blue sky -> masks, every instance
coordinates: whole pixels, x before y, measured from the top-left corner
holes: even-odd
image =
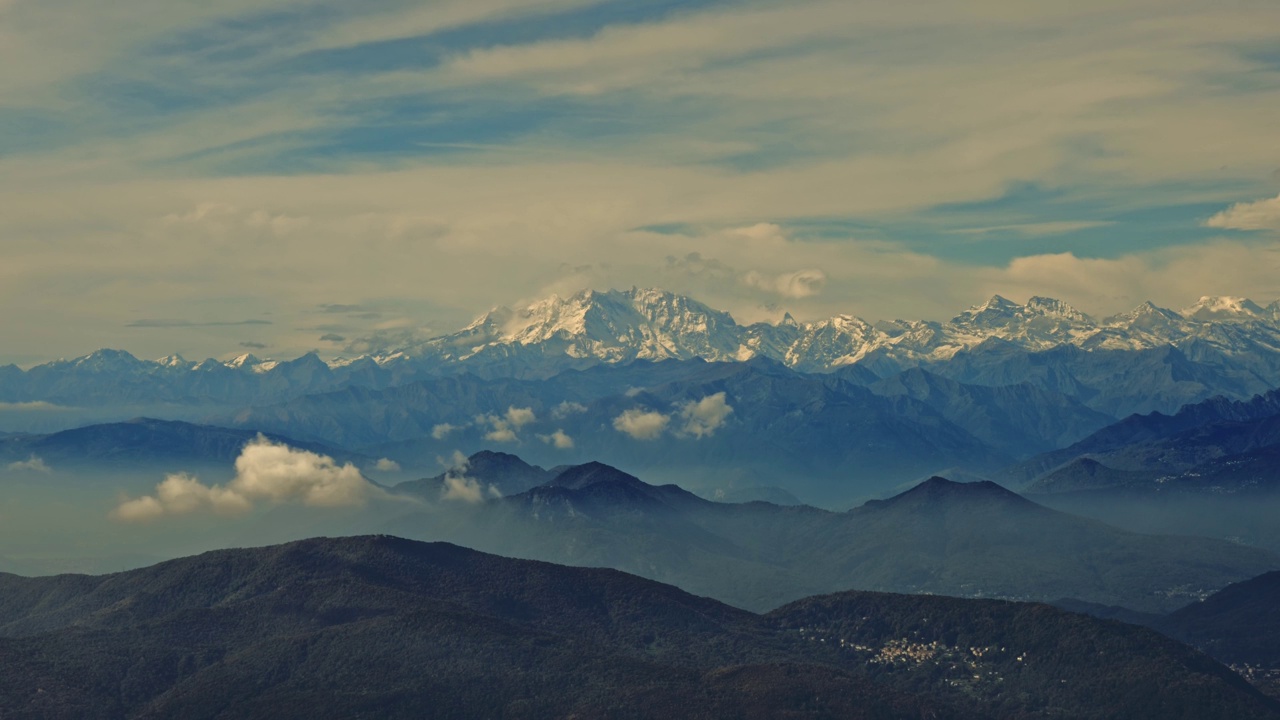
[[[692,294],[747,321],[835,314],[943,319],[991,295],[1055,295],[1097,315],[1123,310],[1147,299],[1180,308],[1204,294],[1248,295],[1265,304],[1280,297],[1280,156],[1274,129],[1280,103],[1280,6],[1270,1],[1130,0],[1052,7],[1009,0],[973,2],[640,2],[481,0],[428,2],[0,0],[0,288],[5,304],[3,361],[30,362],[111,345],[146,355],[228,356],[247,348],[264,355],[351,353],[451,329],[486,309],[586,287],[656,285]]]

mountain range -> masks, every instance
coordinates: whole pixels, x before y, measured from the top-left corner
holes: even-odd
[[[433,505],[419,512],[409,512],[383,526],[383,530],[405,537],[448,540],[502,555],[621,569],[750,609],[763,610],[806,595],[850,589],[1049,601],[1064,597],[1152,612],[1167,612],[1234,582],[1280,567],[1280,555],[1222,540],[1137,534],[1046,508],[990,482],[958,483],[935,477],[887,500],[873,501],[841,514],[805,506],[779,506],[759,501],[742,504],[711,502],[673,485],[651,485],[630,474],[597,462],[543,470],[509,454],[479,453],[463,466],[443,475],[393,486],[390,491],[415,495]],[[467,502],[457,497],[456,487],[463,484],[473,489]]]
[[[322,360],[313,353],[288,361],[265,361],[247,354],[228,361],[189,361],[177,356],[146,362],[119,350],[100,350],[81,358],[45,363],[24,371],[14,366],[0,368],[0,401],[89,405],[162,402],[242,405],[281,401],[311,393],[351,387],[383,388],[430,376],[465,372],[488,378],[543,378],[571,369],[644,360],[702,360],[724,363],[765,357],[800,372],[826,372],[857,365],[877,377],[889,377],[908,368],[923,367],[961,382],[992,386],[1026,382],[1073,397],[1115,417],[1154,410],[1171,412],[1184,404],[1220,395],[1243,399],[1280,385],[1280,301],[1264,308],[1242,298],[1206,297],[1178,313],[1146,303],[1127,313],[1097,320],[1056,299],[1034,297],[1021,305],[998,296],[945,322],[893,320],[873,323],[847,315],[802,324],[786,316],[781,322],[738,325],[731,316],[687,297],[660,290],[634,289],[627,291],[583,291],[566,298],[553,296],[518,309],[496,308],[463,329],[413,345],[349,359]],[[1117,368],[1128,381],[1143,380],[1145,385],[1118,392],[1104,381],[1117,379]]]
[[[274,547],[218,551],[109,576],[0,577],[0,716],[20,718],[187,718],[486,717],[715,718],[1132,718],[1249,720],[1280,717],[1280,707],[1211,658],[1143,628],[1089,618],[1041,605],[858,593],[809,598],[760,616],[623,573],[501,558],[453,546],[378,536],[308,540]]]

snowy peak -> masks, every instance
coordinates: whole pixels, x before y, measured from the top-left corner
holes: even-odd
[[[702,358],[718,360],[742,359],[741,330],[730,316],[691,299],[661,290],[632,288],[629,292],[585,290],[566,298],[554,295],[515,311],[499,307],[455,334],[428,341],[423,349],[444,354],[448,359],[466,360],[478,356],[507,354],[502,348],[523,347],[544,347],[548,353],[616,362],[632,359]]]
[[[971,347],[993,338],[1009,341],[1034,349],[1046,349],[1060,344],[1082,340],[1095,332],[1096,326],[1092,319],[1068,304],[1052,298],[1034,296],[1024,305],[1020,305],[996,294],[984,304],[959,315],[943,328],[944,345]]]
[[[984,327],[995,327],[1017,316],[1017,311],[1022,309],[1023,307],[999,295],[993,295],[988,301],[981,305],[975,306],[955,317],[950,322],[954,325]]]
[[[145,362],[123,351],[104,349],[78,359],[56,361],[24,371],[52,388],[62,375],[93,379],[104,375],[170,381],[190,373],[205,395],[228,397],[260,385],[281,393],[338,386],[359,374],[363,382],[386,382],[401,378],[463,370],[489,377],[546,377],[570,368],[638,360],[693,359],[720,362],[766,359],[803,372],[827,372],[858,363],[879,376],[946,362],[965,352],[1044,351],[1065,346],[1088,350],[1141,350],[1176,347],[1194,356],[1261,358],[1250,371],[1268,376],[1267,363],[1280,349],[1280,301],[1264,308],[1242,297],[1206,297],[1180,313],[1145,302],[1132,310],[1098,321],[1060,300],[1036,295],[1022,304],[997,295],[946,322],[893,320],[873,323],[845,314],[803,323],[786,314],[778,324],[739,325],[730,315],[690,298],[655,288],[624,290],[583,290],[567,297],[553,295],[516,309],[496,307],[457,332],[378,354],[324,361],[313,353],[285,362],[263,360],[248,352],[226,362],[210,360],[194,364],[177,355]]]
[[[155,362],[159,365],[166,368],[185,369],[194,367],[195,363],[188,361],[179,354],[174,354],[156,360]]]
[[[1191,306],[1181,311],[1181,315],[1186,318],[1203,322],[1227,320],[1251,320],[1261,318],[1267,314],[1265,310],[1247,298],[1216,296],[1205,296]]]
[[[1056,318],[1084,325],[1092,324],[1091,318],[1065,302],[1051,298],[1035,296],[1028,300],[1023,309],[1030,315],[1039,315],[1043,317]]]
[[[1132,311],[1098,321],[1061,300],[1035,295],[1023,305],[998,295],[944,323],[900,320],[872,324],[850,314],[800,324],[788,315],[777,324],[738,325],[731,316],[689,298],[658,289],[634,289],[622,291],[585,290],[568,297],[551,296],[515,311],[498,308],[455,334],[438,338],[404,352],[412,358],[429,358],[438,365],[460,362],[496,373],[550,374],[577,363],[699,358],[710,361],[743,361],[762,356],[802,371],[828,371],[868,360],[887,371],[948,360],[967,350],[996,345],[1038,352],[1069,345],[1088,350],[1140,350],[1196,342],[1230,354],[1280,346],[1280,303],[1267,311],[1242,298],[1205,298],[1185,315],[1145,303]],[[1236,322],[1220,323],[1226,316]]]
[[[222,364],[226,367],[236,370],[255,373],[259,374],[269,372],[281,364],[277,361],[267,360],[263,360],[250,353],[246,353]]]
[[[87,369],[97,369],[108,370],[139,365],[142,361],[126,351],[113,349],[100,349],[86,356],[77,359],[73,361],[76,366]]]

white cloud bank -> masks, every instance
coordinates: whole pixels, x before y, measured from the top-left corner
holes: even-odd
[[[1204,225],[1212,228],[1241,230],[1269,230],[1280,231],[1280,194],[1277,197],[1250,202],[1237,203],[1209,218]]]
[[[616,430],[638,440],[654,440],[661,436],[666,429],[670,421],[670,417],[662,413],[641,408],[632,408],[624,412],[613,420],[613,425]]]
[[[568,401],[563,401],[552,410],[551,415],[553,419],[560,420],[574,414],[585,413],[588,409],[586,406],[580,403]]]
[[[733,413],[733,407],[726,402],[726,392],[720,392],[699,399],[678,404],[676,414],[667,414],[643,408],[632,408],[613,419],[613,425],[616,430],[638,440],[655,440],[667,430],[674,416],[684,421],[677,435],[699,439],[712,435],[724,425],[729,415]]]
[[[538,435],[539,439],[546,443],[551,445],[557,449],[572,449],[575,445],[572,437],[568,435],[562,429],[558,429],[549,435]]]
[[[441,464],[448,467],[441,492],[441,501],[460,502],[471,504],[478,504],[488,498],[502,498],[502,493],[493,485],[486,486],[475,478],[467,477],[466,473],[469,467],[469,460],[461,451],[455,450],[450,460],[439,458]]]
[[[683,433],[699,438],[713,435],[716,430],[723,426],[727,418],[733,411],[733,407],[727,404],[725,391],[705,397],[698,401],[691,401],[683,405],[680,414],[685,423],[682,429]]]
[[[745,285],[786,298],[793,299],[812,297],[820,293],[828,280],[826,274],[816,269],[807,269],[773,276],[755,271],[750,271],[743,275],[742,280]]]
[[[480,425],[488,425],[492,428],[484,437],[487,441],[508,443],[520,441],[517,431],[526,425],[536,421],[536,416],[532,408],[518,408],[511,405],[503,416],[492,415],[481,415],[476,417],[476,423]]]
[[[32,454],[28,460],[12,462],[7,467],[9,471],[24,472],[31,472],[48,473],[52,470],[39,456]]]
[[[165,516],[207,512],[223,515],[243,514],[253,509],[255,502],[294,503],[316,507],[341,507],[364,506],[377,490],[362,477],[358,469],[350,463],[340,466],[330,457],[275,443],[260,435],[245,446],[235,463],[236,475],[227,485],[205,485],[195,477],[185,473],[170,474],[158,485],[154,494],[122,502],[112,514],[118,519],[129,522],[149,521]]]

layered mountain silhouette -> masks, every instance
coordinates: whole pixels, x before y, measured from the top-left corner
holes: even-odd
[[[448,539],[502,554],[576,564],[610,566],[670,583],[747,608],[765,609],[808,594],[853,589],[1048,600],[1067,597],[1149,611],[1169,611],[1225,585],[1280,566],[1277,555],[1226,541],[1136,534],[1046,508],[992,483],[956,483],[936,477],[887,500],[870,502],[844,513],[758,502],[731,504],[707,501],[672,485],[654,486],[620,470],[596,462],[547,472],[504,455],[500,464],[480,455],[462,476],[482,487],[501,486],[507,473],[525,479],[548,478],[543,484],[513,495],[470,503],[446,501],[440,478],[393,488],[453,508],[445,520],[436,512],[406,515],[388,527],[398,535]]]
[[[310,540],[266,548],[219,551],[110,576],[0,577],[0,713],[7,717],[78,718],[177,717],[229,718],[446,717],[580,717],[1013,718],[1018,717],[1243,719],[1280,717],[1280,708],[1210,658],[1142,628],[1106,622],[1040,605],[857,593],[811,598],[759,616],[623,573],[501,558],[445,544],[423,544],[385,536]]]

